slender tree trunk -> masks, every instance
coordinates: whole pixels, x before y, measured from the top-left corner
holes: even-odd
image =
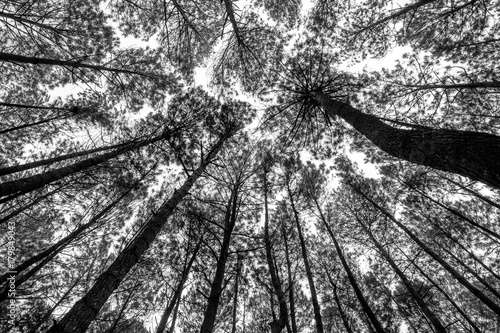
[[[500,209],[500,204],[499,204],[484,196],[478,192],[471,189],[447,177],[441,176],[442,177],[448,181],[466,191],[476,197],[482,200],[492,206],[496,208]]]
[[[59,252],[63,249],[85,231],[94,226],[97,222],[120,202],[124,198],[129,194],[132,189],[132,187],[108,205],[97,214],[88,222],[82,225],[72,232],[45,250],[31,257],[23,262],[13,269],[18,275],[32,265],[45,258],[55,251]],[[10,274],[7,273],[0,276],[0,285],[6,282]]]
[[[132,141],[128,142],[112,145],[91,149],[70,153],[51,158],[35,161],[19,165],[12,166],[0,168],[0,176],[2,176],[14,173],[31,169],[42,166],[47,165],[58,162],[67,160],[72,158],[84,156],[99,152],[106,150],[121,148],[125,148],[127,146],[132,146],[138,142]]]
[[[359,218],[355,212],[351,211],[354,216],[363,229],[367,234],[375,246],[401,280],[403,284],[409,292],[412,297],[416,302],[421,311],[430,322],[434,328],[436,332],[443,333],[447,333],[445,328],[439,319],[429,308],[423,299],[415,289],[410,281],[397,265],[380,243],[376,240],[374,236],[371,232]]]
[[[64,316],[58,325],[54,325],[49,331],[51,333],[82,333],[86,331],[90,324],[95,318],[104,304],[113,292],[120,284],[131,269],[140,259],[155,239],[160,231],[179,204],[219,151],[223,143],[226,138],[222,138],[211,151],[200,166],[195,170],[191,174],[180,188],[174,192],[170,199],[164,203],[158,211],[154,214],[141,231],[131,242],[118,256],[108,269],[98,277],[94,285],[84,297],[75,303],[68,313]]]
[[[18,22],[23,24],[24,25],[31,25],[60,34],[65,33],[63,32],[68,32],[69,30],[62,29],[54,27],[24,18],[20,16],[9,13],[4,12],[0,12],[0,17],[2,17],[10,19]]]
[[[299,219],[298,213],[295,206],[293,199],[293,195],[289,186],[289,184],[287,184],[288,193],[290,200],[291,205],[294,215],[300,243],[304,266],[309,284],[315,319],[316,325],[316,329],[317,333],[324,333],[323,322],[322,323],[321,311],[313,278],[312,271],[310,267],[307,251],[304,238],[302,232]]]
[[[478,281],[485,286],[487,290],[488,290],[495,296],[499,299],[500,299],[500,293],[494,288],[477,273],[471,268],[457,256],[443,246],[439,244],[438,243],[438,247],[439,247],[454,260],[461,266],[469,273]]]
[[[448,294],[445,290],[444,290],[427,274],[418,265],[414,263],[414,267],[416,267],[419,272],[445,297],[456,310],[469,324],[474,330],[477,333],[482,333],[480,329],[477,326],[470,318],[458,305]]]
[[[313,93],[314,98],[322,107],[329,117],[339,116],[347,122],[374,144],[390,155],[414,163],[445,171],[454,173],[477,180],[496,188],[500,189],[500,137],[490,134],[477,132],[441,129],[398,129],[385,124],[375,116],[366,114],[348,104],[332,99],[323,93]]]
[[[355,293],[357,298],[370,321],[374,328],[377,333],[386,333],[382,325],[375,315],[363,294],[351,269],[343,253],[339,243],[332,230],[329,224],[324,216],[321,208],[317,200],[313,197],[314,202],[319,213],[324,226],[325,226],[329,235],[333,242],[338,256],[346,273],[350,283]]]
[[[19,208],[7,215],[1,219],[0,220],[0,225],[1,225],[11,219],[28,209],[32,207],[44,199],[57,192],[61,189],[57,188],[47,193],[36,198],[31,202]]]
[[[51,183],[62,179],[70,175],[100,164],[127,152],[133,149],[139,148],[161,140],[166,138],[169,134],[163,134],[151,139],[145,140],[136,144],[91,158],[63,167],[40,174],[21,179],[2,183],[0,187],[0,197],[9,195],[18,192],[26,193],[40,188]]]
[[[438,254],[425,244],[404,225],[400,222],[390,213],[385,209],[379,205],[358,188],[354,185],[350,184],[353,189],[368,201],[375,207],[392,221],[401,229],[416,243],[432,258],[436,261],[461,284],[496,314],[500,316],[500,306],[493,301],[480,290],[473,285],[463,276],[449,264]]]
[[[281,286],[273,259],[271,242],[269,234],[269,222],[268,199],[267,168],[266,170],[264,166],[264,211],[265,215],[264,234],[264,240],[266,252],[266,258],[273,287],[278,299],[279,307],[279,319],[270,323],[272,333],[280,333],[286,325],[288,313],[285,296]]]
[[[0,102],[0,106],[18,108],[29,109],[48,110],[70,111],[73,110],[70,108],[51,107],[49,106],[38,106],[22,104],[12,103]]]
[[[491,82],[475,82],[459,84],[437,84],[417,85],[405,84],[404,87],[415,88],[413,91],[425,90],[436,89],[462,89],[485,88],[500,88],[500,81],[493,81]]]
[[[233,303],[232,316],[232,326],[231,333],[236,333],[237,323],[237,316],[238,296],[239,281],[240,275],[241,265],[240,260],[242,259],[238,255],[236,269],[236,274],[235,287]]]
[[[49,262],[62,250],[58,249],[47,256],[39,263],[34,267],[19,277],[18,274],[14,274],[15,278],[14,284],[17,291],[22,284],[28,280],[37,273]],[[9,299],[9,287],[10,289],[9,283],[5,283],[0,290],[0,302]],[[11,278],[13,274],[9,274]]]
[[[173,315],[172,321],[171,323],[169,332],[172,333],[174,332],[176,322],[178,315],[180,305],[181,301],[181,299],[180,298],[176,304]]]
[[[202,243],[203,238],[200,238],[196,245],[190,258],[186,265],[183,269],[180,280],[172,297],[163,314],[159,324],[157,328],[156,333],[163,333],[167,325],[168,320],[173,310],[176,305],[180,300],[181,295],[184,288],[184,285],[188,278],[191,267],[195,260]]]
[[[287,269],[287,273],[289,285],[288,290],[289,288],[288,297],[289,295],[290,313],[291,329],[292,333],[298,333],[295,312],[295,307],[294,288],[294,284],[291,267],[292,267],[290,258],[289,254],[289,250],[288,241],[285,229],[284,223],[282,220],[281,226],[281,230],[284,242],[285,250],[285,256]]]
[[[463,220],[475,228],[481,231],[487,235],[496,238],[497,243],[500,238],[500,234],[485,227],[479,224],[466,216],[457,210],[448,206],[433,198],[429,196],[429,195],[406,182],[404,184],[409,188],[414,191],[418,193],[425,198],[446,210],[456,216]]]
[[[414,3],[403,8],[393,14],[383,18],[361,29],[354,34],[357,35],[365,31],[373,28],[384,23],[397,18],[406,14],[412,11],[416,10],[420,7],[424,6],[437,0],[421,0]]]
[[[228,203],[225,217],[223,242],[221,247],[214,278],[212,282],[211,288],[200,332],[203,333],[212,333],[215,325],[215,321],[219,304],[220,298],[222,292],[225,272],[232,232],[235,225],[237,212],[239,184],[232,189],[231,197]]]
[[[18,63],[27,63],[37,65],[47,65],[64,67],[77,68],[84,69],[82,68],[90,69],[102,72],[104,71],[116,73],[128,74],[141,76],[151,78],[159,76],[157,75],[151,74],[137,71],[115,68],[105,66],[88,64],[84,63],[80,61],[68,60],[64,60],[45,58],[24,56],[10,53],[0,52],[0,61]]]
[[[31,123],[18,126],[2,130],[0,130],[0,135],[2,134],[6,134],[14,131],[21,130],[26,128],[33,127],[47,123],[52,122],[50,121],[61,119],[66,119],[70,117],[66,115],[65,116],[61,115],[58,116],[46,119]]]
[[[329,272],[327,267],[325,267],[325,271],[327,275],[329,281],[332,286],[334,295],[334,299],[336,304],[343,323],[345,328],[348,333],[353,333],[352,329],[350,326],[349,321],[346,314],[343,309],[337,291],[337,286],[334,282]]]

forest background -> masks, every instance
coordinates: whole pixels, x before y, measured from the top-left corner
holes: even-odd
[[[0,332],[285,332],[500,332],[499,190],[500,182],[499,91],[499,3],[492,0],[349,1],[189,0],[6,0],[0,1],[0,248]],[[392,59],[390,66],[382,69],[380,59]],[[364,157],[358,167],[352,157]]]

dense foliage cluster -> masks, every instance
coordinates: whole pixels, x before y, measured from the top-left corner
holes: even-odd
[[[493,0],[342,1],[334,0],[219,0],[0,0],[0,332],[102,333],[125,332],[247,332],[377,332],[498,332],[500,328],[500,6]]]

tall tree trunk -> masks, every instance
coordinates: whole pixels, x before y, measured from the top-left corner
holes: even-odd
[[[0,102],[0,106],[16,108],[29,109],[48,110],[72,111],[72,108],[63,108],[57,107],[43,106],[39,106],[22,104],[12,103]]]
[[[390,155],[414,163],[445,171],[454,173],[477,180],[496,188],[500,189],[500,137],[490,134],[477,132],[441,129],[424,128],[407,130],[394,128],[384,123],[375,116],[366,114],[348,104],[332,99],[323,93],[313,93],[314,98],[322,107],[329,117],[339,116],[347,122],[374,144]]]
[[[448,294],[445,290],[439,286],[439,284],[434,281],[429,275],[425,273],[423,269],[418,266],[417,264],[413,263],[414,267],[416,267],[420,274],[426,278],[452,305],[456,310],[469,324],[474,330],[477,333],[482,333],[480,329],[477,326],[470,318]]]
[[[327,275],[329,281],[332,286],[334,295],[334,299],[336,304],[343,323],[345,328],[348,333],[353,333],[353,332],[346,314],[343,309],[337,291],[337,286],[335,282],[333,280],[329,272],[327,267],[325,267],[325,271]]]
[[[496,238],[497,243],[500,238],[500,234],[485,227],[479,224],[466,216],[457,210],[448,206],[433,198],[426,193],[418,189],[414,186],[408,183],[409,182],[404,182],[405,185],[412,190],[418,193],[425,198],[446,210],[456,216],[463,220],[475,228],[481,231],[487,235]]]
[[[20,192],[24,194],[42,187],[51,183],[62,179],[70,175],[100,164],[127,152],[167,138],[170,135],[167,133],[135,144],[130,146],[126,147],[75,163],[70,165],[29,177],[2,183],[0,187],[0,197]]]
[[[21,130],[27,128],[32,127],[51,122],[51,121],[61,119],[66,119],[70,117],[67,115],[59,115],[54,117],[42,120],[27,124],[17,126],[2,130],[0,130],[0,135],[2,134],[6,134],[14,131]]]
[[[131,146],[138,142],[133,140],[128,142],[96,148],[65,154],[50,158],[35,161],[19,165],[11,166],[0,168],[0,176],[2,176],[14,173],[31,169],[42,166],[47,165],[58,162],[67,160],[72,158],[84,156],[99,152],[106,150],[116,149],[123,148],[127,146]]]
[[[430,322],[434,328],[436,332],[443,333],[447,333],[445,328],[439,319],[429,308],[423,299],[419,294],[410,281],[403,272],[397,265],[384,248],[375,238],[373,234],[359,218],[355,212],[351,210],[351,212],[354,216],[363,229],[367,234],[379,252],[385,259],[389,264],[401,280],[403,284],[409,292],[412,297],[416,302],[421,311]]]
[[[324,216],[321,208],[317,200],[313,197],[314,202],[319,213],[324,226],[325,226],[329,235],[333,242],[338,256],[347,275],[349,281],[356,295],[356,296],[368,318],[375,329],[376,333],[386,333],[382,325],[375,315],[368,302],[364,296],[350,267],[343,253],[339,243],[332,230],[329,224]]]
[[[4,12],[0,12],[0,17],[2,17],[10,19],[18,22],[23,24],[24,25],[31,25],[60,34],[65,33],[63,32],[68,32],[69,30],[62,29],[54,27],[41,23],[24,18],[21,16],[16,15],[9,13]]]
[[[313,278],[312,271],[310,267],[307,251],[304,238],[302,232],[299,219],[298,213],[293,199],[293,195],[289,186],[289,184],[287,184],[288,193],[290,200],[291,205],[294,216],[299,238],[304,265],[305,270],[308,281],[311,294],[311,298],[312,302],[316,325],[316,329],[317,333],[324,333],[323,322],[322,323],[321,311]]]
[[[200,332],[203,333],[212,333],[215,325],[215,321],[222,291],[227,259],[228,259],[230,242],[233,229],[235,225],[237,214],[239,183],[232,190],[230,198],[227,207],[224,226],[224,234],[219,256],[217,262],[215,275],[211,285],[211,288]]]
[[[98,277],[92,288],[88,291],[84,297],[75,303],[71,309],[62,319],[59,324],[53,326],[48,333],[82,333],[86,331],[90,324],[95,318],[104,304],[113,292],[120,284],[131,269],[135,265],[150,246],[178,205],[188,193],[191,188],[217,154],[226,138],[222,138],[209,153],[202,164],[195,170],[191,174],[180,188],[174,192],[170,199],[164,203],[158,211],[154,214],[141,231],[131,242],[118,256],[108,269]]]
[[[284,224],[284,221],[282,221],[281,226],[281,230],[284,242],[285,250],[285,256],[287,269],[287,273],[289,286],[288,285],[289,292],[288,292],[290,308],[290,313],[291,329],[292,333],[298,333],[295,312],[295,307],[294,288],[294,284],[291,267],[291,262],[289,252],[288,240],[287,237]]]
[[[98,71],[104,71],[116,73],[128,74],[141,76],[151,78],[158,77],[158,75],[136,71],[109,67],[106,66],[87,64],[80,61],[68,60],[64,60],[45,58],[24,56],[10,53],[0,52],[0,61],[16,63],[25,63],[37,65],[47,65],[64,67],[77,68],[83,68],[90,69]]]
[[[408,13],[416,10],[420,7],[424,6],[437,0],[421,0],[414,3],[403,8],[393,14],[383,18],[359,30],[354,34],[357,35],[367,30],[369,30],[375,27],[391,20],[395,19]]]
[[[379,205],[375,202],[356,186],[352,184],[349,184],[353,189],[392,221],[412,239],[416,243],[432,258],[436,261],[461,284],[495,313],[500,316],[500,306],[493,301],[480,290],[473,285],[463,276],[449,264],[438,254],[435,252],[418,238],[413,232],[400,222],[390,213],[384,208]]]
[[[232,326],[231,333],[236,333],[237,323],[237,314],[239,283],[241,267],[241,263],[240,262],[241,258],[239,255],[237,259],[236,270],[236,274],[235,287],[233,303],[232,316]]]
[[[461,184],[447,177],[441,176],[443,178],[455,185],[466,191],[472,195],[475,196],[485,202],[494,207],[498,209],[500,209],[500,204],[499,204],[484,196],[478,192],[473,190],[468,187]]]
[[[173,315],[172,321],[171,323],[169,332],[172,333],[174,332],[176,322],[178,315],[180,305],[181,301],[181,299],[180,298],[176,304]]]
[[[116,199],[114,200],[86,223],[82,225],[72,232],[45,250],[31,257],[23,262],[12,270],[19,274],[32,265],[52,254],[55,251],[59,252],[63,249],[85,231],[96,224],[96,223],[114,207],[124,198],[129,194],[132,188],[130,188]],[[0,276],[0,285],[6,282],[10,274],[7,273]]]
[[[273,258],[271,241],[269,235],[269,221],[268,198],[267,170],[264,165],[264,211],[265,215],[264,234],[264,240],[266,252],[266,258],[273,287],[278,299],[279,307],[279,319],[270,323],[272,333],[280,333],[286,325],[288,313],[285,296],[281,286],[281,282],[279,280]]]
[[[180,302],[180,298],[183,290],[184,289],[184,285],[188,278],[191,267],[195,260],[202,243],[203,238],[201,236],[200,239],[197,243],[189,260],[183,269],[180,280],[172,297],[163,314],[159,324],[157,328],[156,333],[163,333],[166,327],[169,317],[177,303]]]

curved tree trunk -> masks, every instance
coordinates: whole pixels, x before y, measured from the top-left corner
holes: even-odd
[[[478,132],[441,129],[424,128],[407,130],[394,128],[384,123],[375,116],[366,114],[348,104],[332,99],[323,93],[313,93],[314,98],[322,107],[328,116],[332,117],[339,116],[347,122],[374,144],[387,153],[397,158],[436,169],[461,175],[484,183],[496,188],[500,189],[500,137],[490,134]]]
[[[170,199],[163,204],[142,229],[141,231],[131,242],[118,256],[108,269],[98,277],[92,288],[78,301],[73,306],[67,314],[63,317],[61,321],[50,329],[48,333],[84,333],[95,318],[104,304],[128,273],[136,264],[148,249],[178,205],[188,193],[190,189],[219,151],[225,138],[223,138],[215,146],[197,169],[193,171],[180,188],[174,192]]]

